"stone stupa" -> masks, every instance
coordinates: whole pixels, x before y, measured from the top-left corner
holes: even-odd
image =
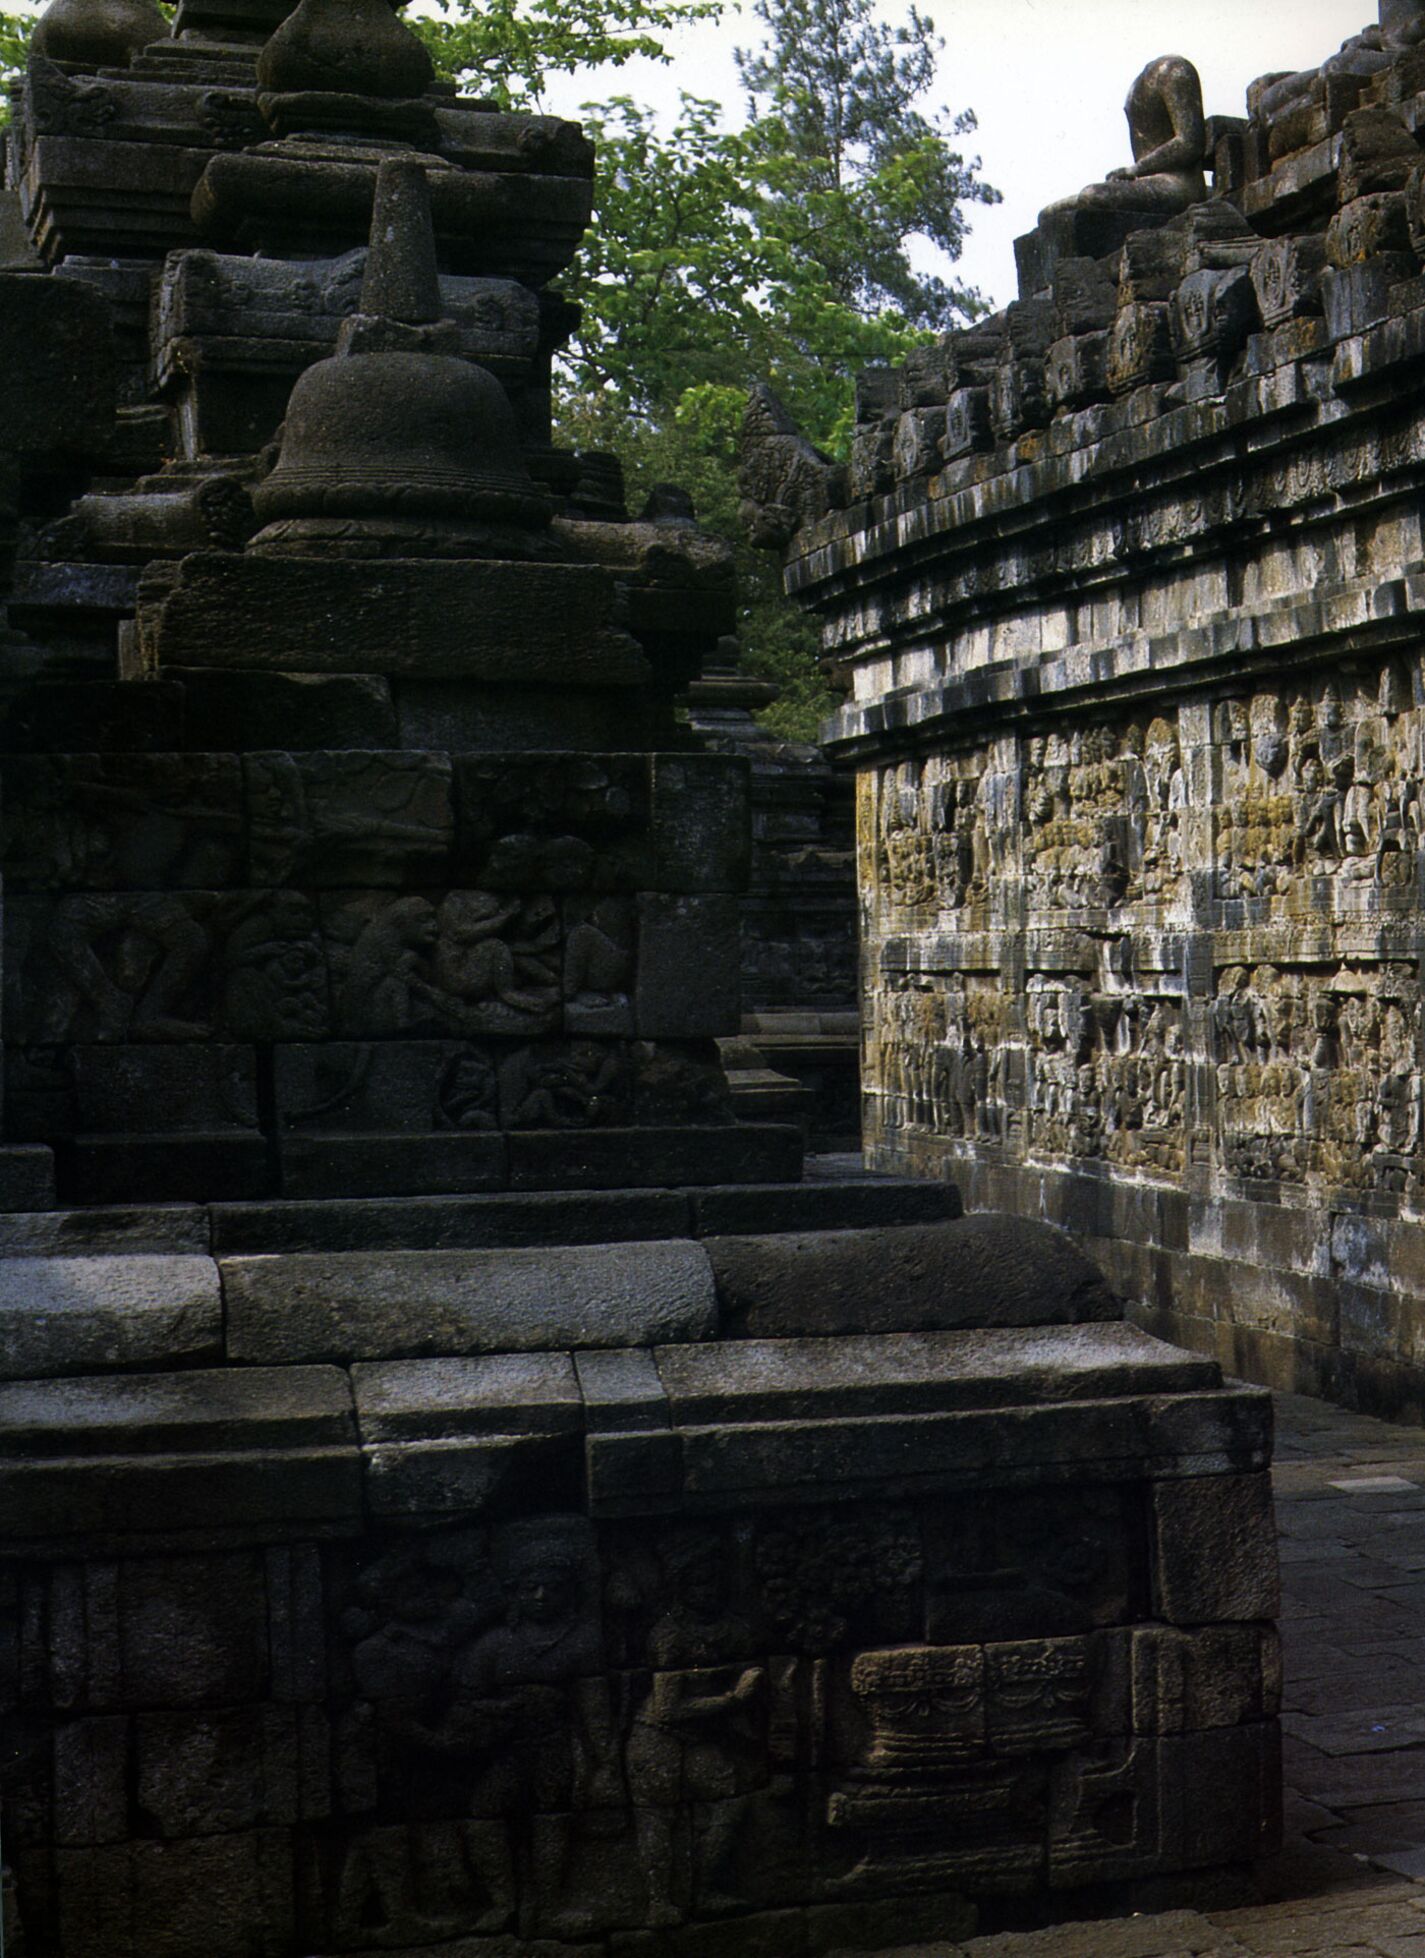
[[[591,152],[569,124],[502,113],[441,88],[386,0],[349,0],[352,43],[326,68],[331,1],[184,0],[174,32],[114,64],[39,56],[20,94],[12,164],[25,229],[48,271],[0,272],[0,320],[12,282],[106,307],[118,411],[16,465],[19,552],[9,609],[25,650],[0,661],[9,1212],[0,1219],[0,1715],[7,1948],[62,1958],[334,1958],[335,1953],[527,1958],[829,1951],[961,1933],[1060,1889],[1115,1888],[1251,1859],[1272,1834],[1276,1737],[1267,1399],[1126,1326],[1097,1272],[1055,1231],[1013,1218],[962,1219],[954,1186],[805,1170],[796,1127],[736,1121],[716,1041],[738,1031],[738,900],[748,861],[746,763],[702,749],[673,708],[734,621],[728,550],[693,526],[629,520],[612,460],[562,452],[550,437],[549,366],[573,319],[550,285],[588,222]]]

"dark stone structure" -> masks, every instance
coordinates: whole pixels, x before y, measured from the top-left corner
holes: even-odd
[[[161,39],[144,6],[56,0],[18,104],[0,286],[10,629],[1,649],[6,1097],[0,1256],[0,1759],[7,1950],[28,1958],[663,1957],[763,1949],[812,1954],[959,1932],[1051,1887],[1131,1902],[1147,1881],[1246,1861],[1270,1841],[1276,1807],[1275,1601],[1266,1396],[1130,1327],[1096,1268],[1048,1226],[961,1215],[953,1185],[806,1174],[796,1125],[737,1121],[718,1045],[740,1029],[738,917],[748,870],[748,763],[698,745],[673,711],[733,619],[727,551],[690,525],[628,518],[613,465],[551,446],[548,366],[572,319],[550,287],[589,218],[591,152],[576,128],[463,100],[438,86],[388,0],[186,0]]]
[[[970,1203],[1048,1217],[1078,1232],[1151,1325],[1258,1379],[1421,1415],[1422,939],[1420,390],[1425,381],[1425,63],[1420,6],[1402,0],[1319,70],[1254,83],[1243,119],[1197,118],[1178,62],[1179,138],[1195,130],[1213,179],[1173,214],[1138,207],[1136,182],[1116,180],[1049,210],[1019,246],[1020,299],[892,371],[865,376],[851,469],[840,474],[755,409],[749,491],[791,545],[790,584],[822,618],[828,655],[855,679],[831,752],[859,769],[867,1135],[875,1164],[961,1177]]]
[[[748,762],[751,854],[747,887],[741,902],[743,1031],[738,1041],[721,1043],[736,1108],[781,1113],[804,1124],[813,1150],[841,1152],[860,1150],[860,1067],[853,777],[833,770],[819,747],[774,736],[753,715],[778,697],[775,686],[740,672],[738,641],[728,638],[688,692],[690,724],[711,752],[742,757]]]

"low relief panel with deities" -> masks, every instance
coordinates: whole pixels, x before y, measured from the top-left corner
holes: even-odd
[[[605,1670],[598,1557],[591,1526],[579,1517],[544,1517],[485,1532],[461,1531],[383,1550],[346,1575],[336,1634],[336,1680],[349,1696],[348,1749],[367,1758],[377,1816],[417,1831],[426,1818],[461,1816],[453,1873],[464,1887],[462,1930],[499,1931],[513,1923],[520,1888],[537,1892],[550,1919],[547,1935],[580,1934],[592,1927],[572,1866],[580,1850],[573,1813],[616,1809],[625,1801],[614,1687]],[[437,1906],[443,1885],[429,1884],[424,1899],[409,1878],[420,1844],[390,1829],[364,1832],[328,1859],[317,1916],[326,1935],[348,1950],[361,1924],[399,1927],[403,1939],[444,1927],[424,1921]],[[532,1861],[532,1884],[517,1884],[519,1848]],[[536,1814],[544,1821],[516,1841],[517,1826]]]
[[[1403,902],[1413,887],[1422,827],[1420,726],[1404,673],[1392,664],[1361,682],[1333,676],[1307,687],[1264,691],[1217,706],[1215,733],[1222,759],[1222,789],[1216,816],[1217,888],[1222,899],[1295,897],[1304,909],[1319,901],[1306,880],[1330,877],[1352,909],[1368,908],[1390,893]]]
[[[304,1875],[304,1934],[331,1951],[385,1948],[469,1930],[550,1938],[672,1926],[694,1915],[851,1895],[922,1867],[990,1878],[1042,1859],[1052,1828],[1051,1783],[1063,1763],[1123,1728],[1127,1703],[1120,1634],[1139,1575],[1140,1491],[989,1492],[963,1513],[901,1505],[603,1525],[563,1514],[328,1550],[331,1679],[347,1819],[318,1831]]]
[[[579,1129],[632,1123],[657,1126],[718,1125],[733,1120],[726,1080],[714,1044],[555,1039],[527,1044],[416,1040],[281,1044],[274,1049],[274,1097],[282,1128],[307,1133],[371,1133],[492,1132],[502,1129]]]
[[[233,1039],[258,1042],[323,1038],[329,1032],[328,971],[313,901],[293,892],[78,894],[57,899],[17,898],[6,906],[6,1025],[10,1038],[32,1044]]]
[[[396,885],[434,881],[445,875],[453,836],[450,763],[446,757],[424,754],[338,752],[295,755],[269,752],[244,759],[249,815],[252,878],[258,884],[296,884],[306,887]]]
[[[1009,1029],[1009,1002],[997,978],[977,975],[930,978],[908,975],[877,988],[872,995],[867,1061],[868,1084],[878,1093],[882,1125],[964,1139],[992,1141],[1003,1138],[1006,1039]]]
[[[1177,731],[1161,716],[1145,726],[1135,721],[1122,728],[1107,724],[1028,738],[1024,748],[1023,791],[1024,876],[1030,909],[1063,912],[1109,909],[1144,897],[1167,903],[1179,896],[1183,872],[1183,820],[1188,804],[1187,781]]]
[[[641,756],[569,755],[459,756],[454,761],[457,805],[457,858],[470,881],[493,890],[634,890],[651,885],[653,870],[648,764]]]
[[[1029,1138],[1033,1153],[1064,1158],[1095,1158],[1129,1167],[1174,1174],[1183,1168],[1187,1066],[1181,998],[1169,994],[1095,992],[1081,980],[1030,977],[1026,1013],[1029,1061]]]
[[[1374,967],[1301,970],[1270,965],[1229,967],[1220,972],[1212,1012],[1217,1128],[1224,1169],[1243,1178],[1291,1182],[1317,1176],[1333,1187],[1403,1193],[1415,1183],[1422,1137],[1421,990],[1415,967],[1397,962]]]
[[[323,904],[338,1029],[357,1036],[539,1034],[558,1031],[561,1023],[563,930],[558,904],[551,897],[527,899],[485,891],[452,891],[435,898],[382,891],[332,899]]]
[[[236,757],[226,755],[157,754],[7,757],[5,772],[4,857],[6,883],[12,890],[137,891],[222,888],[241,879],[244,823],[241,773]]]
[[[996,768],[987,749],[965,755],[939,756],[889,769],[880,777],[873,868],[875,886],[891,912],[955,912],[988,901],[997,876],[1002,876],[1016,816],[1016,782],[1012,772]]]

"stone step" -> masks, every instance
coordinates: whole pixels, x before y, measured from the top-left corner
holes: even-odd
[[[301,1201],[214,1205],[211,1210],[214,1252],[224,1254],[317,1250],[446,1249],[620,1241],[933,1223],[961,1215],[959,1190],[946,1182],[875,1176],[854,1181],[720,1185],[688,1189],[624,1189],[485,1194],[462,1197]]]
[[[506,1507],[518,1491],[610,1516],[829,1500],[859,1485],[919,1494],[1031,1482],[1109,1485],[1145,1480],[1166,1485],[1155,1501],[1167,1529],[1188,1479],[1195,1515],[1218,1486],[1239,1535],[1269,1527],[1263,1470],[1269,1454],[1270,1398],[1262,1391],[1223,1383],[1216,1363],[1186,1355],[1124,1324],[942,1334],[435,1357],[366,1364],[208,1368],[0,1384],[0,1503],[8,1542],[100,1532],[172,1534],[220,1521],[226,1526],[300,1520],[357,1526],[363,1509],[411,1518]]]

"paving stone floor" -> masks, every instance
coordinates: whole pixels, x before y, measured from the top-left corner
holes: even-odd
[[[904,1949],[887,1958],[1425,1958],[1425,1430],[1396,1427],[1301,1397],[1281,1396],[1277,1403],[1276,1487],[1283,1577],[1285,1830],[1283,1851],[1257,1873],[1260,1904],[1218,1908],[1205,1896],[1194,1909]]]

